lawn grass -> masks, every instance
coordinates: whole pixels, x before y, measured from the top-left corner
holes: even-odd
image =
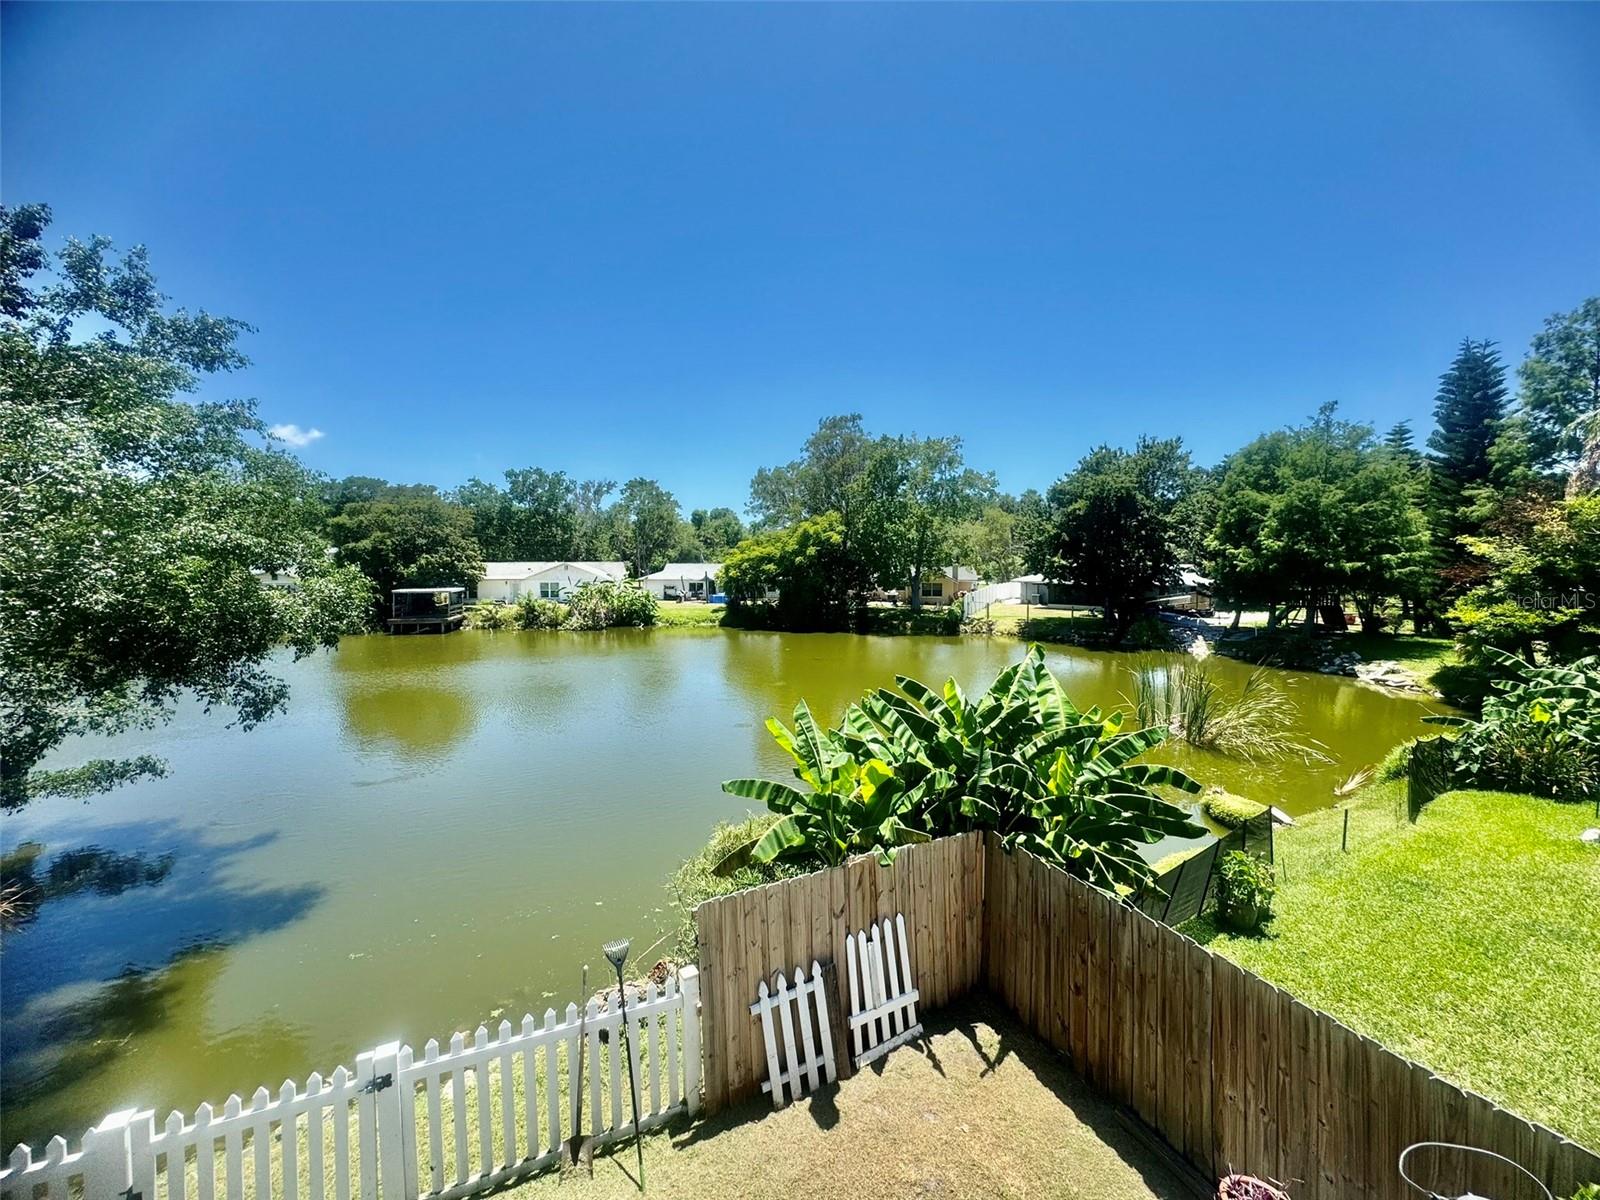
[[[1597,823],[1592,807],[1504,793],[1453,791],[1432,802],[1414,827],[1402,817],[1404,781],[1372,785],[1350,803],[1349,853],[1340,853],[1342,809],[1325,810],[1276,835],[1281,881],[1270,932],[1261,938],[1226,934],[1202,917],[1184,931],[1299,998],[1446,1077],[1590,1146],[1600,1146],[1600,848],[1579,842],[1580,831]]]
[[[700,603],[689,603],[665,602],[658,605],[656,623],[659,627],[719,627],[727,610],[725,606]]]
[[[1459,662],[1453,639],[1394,633],[1371,634],[1352,631],[1344,635],[1338,642],[1339,647],[1358,652],[1365,661],[1394,660],[1424,684],[1439,667]]]
[[[764,1198],[794,1195],[826,1200],[857,1200],[864,1196],[1095,1198],[1099,1200],[1200,1200],[1195,1178],[1142,1139],[1055,1054],[993,1005],[974,1002],[931,1015],[928,1040],[904,1047],[850,1080],[775,1112],[764,1097],[694,1125],[686,1122],[644,1139],[647,1192],[670,1197]],[[583,1170],[541,1176],[501,1194],[525,1200],[557,1195],[593,1200],[636,1198],[634,1146],[624,1142],[596,1158],[592,1180]]]

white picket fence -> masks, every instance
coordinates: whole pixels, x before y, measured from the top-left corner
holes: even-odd
[[[892,923],[887,919],[846,939],[851,1007],[849,1022],[856,1065],[863,1066],[921,1035],[922,1029],[915,1010],[920,994],[913,985],[904,918],[898,913]]]
[[[621,1050],[623,1024],[639,1092],[639,1126],[647,1131],[680,1112],[696,1113],[700,1098],[699,982],[696,969],[688,966],[659,989],[647,983],[642,998],[631,988],[626,1014],[591,997],[585,1010],[572,1003],[561,1018],[548,1009],[541,1024],[525,1015],[519,1030],[502,1021],[495,1035],[481,1025],[470,1041],[458,1032],[445,1052],[431,1039],[418,1057],[410,1047],[393,1042],[358,1056],[355,1072],[341,1066],[326,1079],[314,1073],[302,1088],[286,1080],[276,1095],[260,1087],[248,1104],[231,1095],[219,1113],[202,1103],[191,1120],[174,1111],[158,1130],[153,1111],[115,1112],[87,1133],[76,1153],[58,1135],[40,1160],[19,1144],[0,1173],[0,1200],[423,1200],[450,1200],[504,1184],[555,1164],[574,1127],[571,1114],[587,1095],[588,1121],[582,1136],[599,1146],[633,1132],[627,1062]]]

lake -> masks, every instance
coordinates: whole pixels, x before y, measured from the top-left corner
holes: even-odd
[[[118,753],[153,753],[168,759],[172,774],[85,802],[50,800],[5,818],[0,847],[38,843],[41,880],[57,862],[81,885],[46,899],[29,925],[5,935],[0,957],[0,1142],[79,1133],[110,1110],[137,1105],[164,1112],[351,1062],[355,1052],[393,1038],[420,1044],[500,1013],[513,1019],[579,998],[581,963],[602,967],[601,941],[630,935],[641,952],[671,926],[664,880],[719,819],[740,816],[747,804],[719,791],[721,780],[753,773],[788,779],[787,762],[762,725],[804,696],[830,722],[868,686],[891,685],[896,672],[978,688],[1024,650],[1006,640],[680,630],[348,638],[337,652],[282,666],[294,692],[287,713],[251,732],[224,729],[224,717],[187,706],[171,724],[108,743]],[[1247,764],[1172,746],[1161,754],[1203,780],[1298,813],[1331,803],[1333,786],[1419,731],[1428,705],[1335,677],[1275,672],[1298,702],[1303,729],[1326,745],[1332,764]],[[1048,661],[1080,705],[1121,703],[1133,656],[1053,648]],[[1222,659],[1226,681],[1240,687],[1249,670]],[[80,744],[73,759],[106,750]]]

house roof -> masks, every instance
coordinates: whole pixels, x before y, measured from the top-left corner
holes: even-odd
[[[442,585],[434,587],[411,587],[390,589],[392,594],[430,594],[440,592],[454,593],[467,591],[464,587],[456,585]]]
[[[979,578],[978,573],[972,568],[958,565],[936,567],[939,574],[958,582],[976,582]]]
[[[1200,574],[1192,565],[1180,565],[1178,574],[1181,585],[1186,588],[1203,588],[1208,587],[1212,584],[1213,580]]]
[[[711,579],[716,577],[722,569],[722,563],[699,563],[669,562],[660,570],[642,577],[649,580],[669,581],[681,579]]]
[[[480,579],[509,580],[522,580],[557,567],[571,567],[598,576],[621,580],[626,574],[626,564],[620,561],[589,561],[563,560],[554,561],[486,562]]]

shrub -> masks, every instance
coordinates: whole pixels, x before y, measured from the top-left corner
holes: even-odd
[[[1136,619],[1129,628],[1121,643],[1121,648],[1135,650],[1171,650],[1174,644],[1171,632],[1166,624],[1159,618],[1147,614]]]
[[[1267,807],[1255,801],[1228,793],[1219,789],[1214,789],[1206,794],[1202,802],[1202,808],[1206,816],[1228,829],[1236,829],[1267,811]]]
[[[1429,678],[1429,683],[1439,694],[1441,699],[1452,706],[1470,711],[1478,711],[1491,691],[1491,675],[1487,667],[1474,663],[1447,663],[1439,667]]]
[[[693,917],[695,907],[706,900],[802,873],[819,865],[796,860],[778,863],[749,863],[728,874],[718,875],[715,868],[740,847],[763,836],[779,818],[772,814],[757,814],[738,822],[718,822],[705,846],[684,862],[672,876],[667,885],[678,917],[675,945],[676,956],[682,961],[694,961],[697,956],[697,932]]]
[[[1455,778],[1462,786],[1508,790],[1571,800],[1587,799],[1600,793],[1600,655],[1582,659],[1568,665],[1539,667],[1489,646],[1484,652],[1487,665],[1499,675],[1477,721],[1443,715],[1426,718],[1432,723],[1456,727],[1460,732],[1452,756]]]
[[[655,624],[658,605],[656,598],[634,581],[603,581],[578,588],[568,608],[564,628],[575,630],[594,630],[615,627],[646,627]]]
[[[493,601],[479,603],[469,610],[469,621],[472,628],[489,631],[502,630],[512,627],[514,614],[509,606]]]
[[[1247,638],[1223,640],[1216,645],[1218,652],[1253,663],[1289,669],[1321,671],[1344,651],[1338,639],[1315,635],[1298,626],[1281,626],[1275,629],[1261,630]]]
[[[1277,889],[1272,865],[1241,851],[1230,851],[1218,860],[1215,878],[1218,916],[1222,924],[1238,933],[1257,933],[1272,915],[1271,906]]]
[[[567,607],[555,600],[528,595],[520,598],[515,608],[514,620],[517,627],[526,630],[552,630],[561,628],[567,617]]]

